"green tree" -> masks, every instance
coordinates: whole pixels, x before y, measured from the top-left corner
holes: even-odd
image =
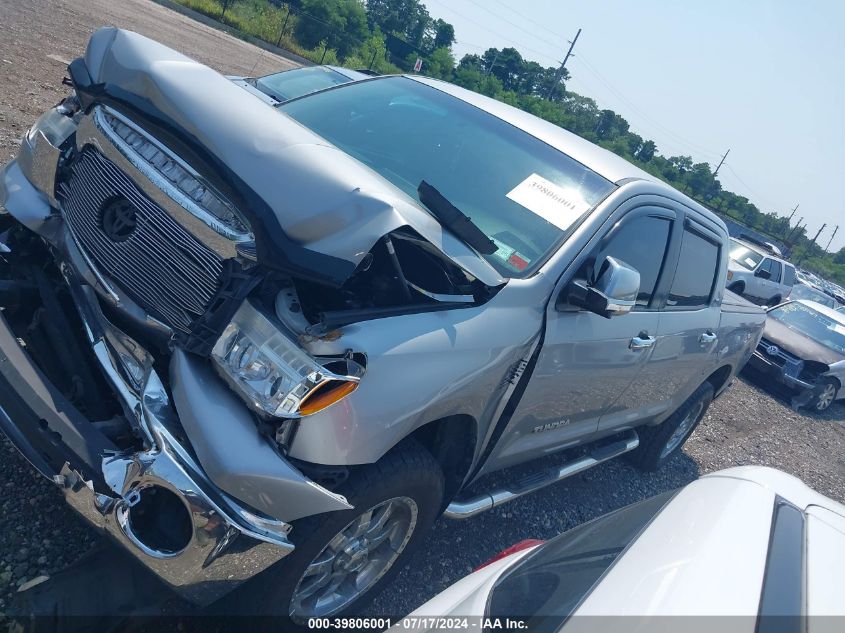
[[[445,80],[450,80],[453,74],[455,63],[454,58],[448,48],[445,47],[434,50],[427,58],[428,67],[427,72],[424,68],[424,74],[433,77]]]
[[[636,154],[637,159],[645,163],[651,162],[657,150],[656,145],[653,140],[646,140],[640,147]]]
[[[340,57],[344,58],[361,45],[369,34],[365,9],[360,0],[301,0],[302,12],[298,17],[294,30],[294,34],[298,42],[306,48],[314,49],[323,44],[336,51]]]

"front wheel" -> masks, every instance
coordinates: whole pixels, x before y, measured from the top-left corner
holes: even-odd
[[[293,625],[305,625],[309,619],[355,615],[401,570],[403,563],[422,540],[438,515],[444,495],[444,477],[439,465],[427,450],[413,441],[405,441],[376,463],[360,467],[335,491],[346,497],[354,509],[306,518],[294,523],[291,536],[296,548],[292,554],[256,579],[262,593],[255,612],[289,618]]]
[[[745,283],[741,281],[737,281],[729,285],[727,289],[741,296],[745,293]]]
[[[659,469],[680,449],[702,419],[713,399],[714,389],[711,383],[705,382],[664,422],[656,426],[639,428],[640,444],[636,450],[630,453],[630,459],[639,469],[650,472]]]
[[[826,380],[818,386],[814,397],[812,406],[815,411],[820,412],[826,411],[833,403],[836,399],[838,395],[839,386],[834,380]]]

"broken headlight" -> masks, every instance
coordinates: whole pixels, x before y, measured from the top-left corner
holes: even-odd
[[[256,412],[267,416],[294,418],[313,414],[330,406],[354,391],[365,369],[354,360],[343,358],[314,359],[285,335],[272,320],[247,301],[242,305],[213,348],[212,357],[219,373],[247,403]]]

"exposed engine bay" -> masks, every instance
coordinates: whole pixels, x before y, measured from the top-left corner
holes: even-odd
[[[288,287],[284,304],[293,313],[301,312],[309,326],[320,326],[327,329],[356,321],[408,313],[472,306],[484,303],[496,292],[457,266],[410,228],[404,228],[384,237],[374,246],[349,279],[339,288],[335,289],[306,280],[290,279],[281,284]]]

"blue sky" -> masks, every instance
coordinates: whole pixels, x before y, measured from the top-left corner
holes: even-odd
[[[567,66],[573,77],[568,87],[623,115],[636,133],[655,141],[662,155],[691,155],[696,162],[705,161],[715,167],[725,149],[732,149],[718,176],[725,188],[746,196],[763,211],[788,215],[796,204],[801,204],[792,223],[803,215],[811,238],[825,221],[827,225],[818,242],[825,247],[836,224],[842,224],[831,246],[831,252],[845,246],[845,202],[841,193],[845,175],[845,2],[836,0],[778,1],[749,0],[700,2],[657,0],[423,0],[431,15],[454,24],[458,41],[453,50],[458,60],[466,53],[482,53],[486,48],[512,46],[545,66],[558,64],[579,27],[583,30]]]

